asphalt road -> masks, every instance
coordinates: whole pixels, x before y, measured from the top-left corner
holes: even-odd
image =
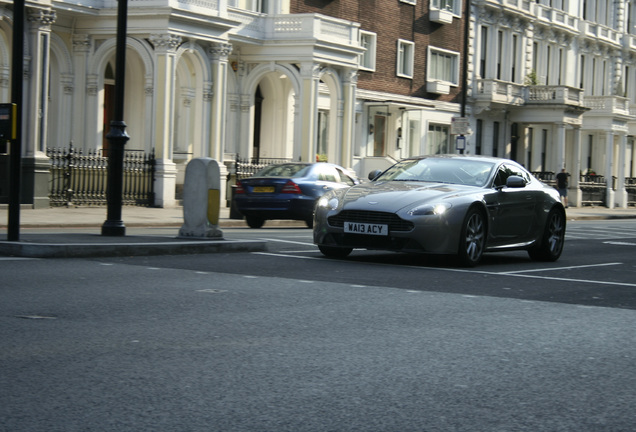
[[[458,268],[450,260],[355,250],[349,260],[326,260],[311,243],[309,229],[225,230],[226,238],[254,237],[271,239],[267,253],[84,259],[0,259],[1,288],[0,317],[0,431],[621,431],[631,431],[636,423],[636,296],[636,224],[632,221],[571,223],[563,259],[550,264],[531,262],[525,253],[488,255],[477,269]]]

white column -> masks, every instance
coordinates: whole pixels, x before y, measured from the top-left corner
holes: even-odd
[[[614,191],[612,187],[613,166],[614,152],[614,133],[610,131],[606,133],[605,175],[606,183],[606,206],[611,209],[615,207],[614,196]]]
[[[630,162],[626,160],[627,134],[621,134],[619,138],[617,181],[616,198],[617,203],[620,208],[628,208],[628,194],[625,185],[625,172],[626,164]]]
[[[351,168],[353,164],[353,148],[355,133],[355,102],[358,76],[356,70],[345,70],[343,80],[343,101],[342,130],[341,149],[340,162],[343,167]],[[404,131],[405,125],[402,125]]]
[[[173,145],[175,98],[174,84],[175,80],[175,57],[176,49],[181,42],[181,37],[168,34],[150,35],[150,41],[155,49],[155,82],[154,95],[155,103],[154,134],[156,158],[155,204],[161,207],[170,207],[176,205],[175,194],[177,171],[173,158]]]
[[[77,34],[73,36],[73,55],[74,85],[76,90],[73,95],[73,101],[71,127],[71,140],[74,142],[74,146],[79,147],[86,151],[90,149],[95,149],[95,143],[90,141],[86,135],[86,119],[88,115],[87,108],[87,96],[85,90],[87,87],[87,64],[92,42],[89,36],[85,34]]]
[[[555,161],[557,165],[553,168],[555,172],[559,172],[566,165],[565,151],[566,131],[564,123],[560,123],[556,125],[556,129],[554,135],[554,141]]]
[[[302,161],[315,161],[316,154],[317,120],[317,112],[319,75],[320,65],[312,62],[313,63],[302,63],[301,68],[302,88],[302,92],[300,96],[300,146],[300,155]],[[298,156],[295,153],[294,157]]]
[[[573,139],[574,139],[573,148],[574,153],[572,157],[574,164],[568,171],[570,173],[569,190],[568,194],[569,196],[568,205],[580,208],[582,200],[582,192],[580,188],[581,157],[581,128],[577,126],[574,130]]]
[[[219,162],[221,185],[220,184],[221,195],[221,202],[225,202],[227,195],[227,167],[223,164],[226,139],[227,111],[227,80],[229,63],[228,58],[232,50],[232,44],[214,44],[207,50],[212,64],[213,79],[212,88],[213,95],[212,100],[210,123],[210,156]]]
[[[29,45],[30,63],[28,69],[30,76],[27,86],[25,102],[28,111],[24,112],[24,117],[26,122],[25,151],[25,156],[34,156],[38,153],[42,154],[46,150],[48,103],[50,41],[51,25],[56,21],[56,12],[51,10],[31,9],[28,12]]]

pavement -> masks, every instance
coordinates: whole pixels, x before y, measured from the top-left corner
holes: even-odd
[[[126,235],[113,237],[101,235],[101,228],[107,217],[107,207],[58,207],[42,209],[34,209],[23,206],[20,210],[20,232],[18,241],[8,241],[8,205],[0,205],[0,256],[33,257],[39,258],[62,257],[128,256],[230,252],[263,251],[267,250],[265,241],[233,240],[225,237],[215,238],[184,238],[178,237],[179,228],[183,225],[183,207],[157,208],[126,206],[122,207],[122,220],[126,228]],[[567,211],[568,220],[600,220],[636,218],[636,207],[608,209],[603,207],[569,207]],[[248,227],[244,220],[230,219],[228,209],[222,207],[219,226],[222,232],[224,228]],[[303,221],[278,221],[267,221],[265,227],[279,226],[292,227],[306,227]],[[174,227],[174,235],[149,235],[147,229],[153,227]],[[81,233],[78,228],[84,228]]]

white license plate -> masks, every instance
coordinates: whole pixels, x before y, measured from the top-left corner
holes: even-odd
[[[348,233],[363,234],[370,235],[387,236],[388,234],[388,225],[378,224],[361,223],[351,222],[344,222],[344,232]]]

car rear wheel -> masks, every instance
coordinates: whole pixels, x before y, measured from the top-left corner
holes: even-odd
[[[246,221],[249,227],[252,228],[261,228],[264,224],[265,220],[262,218],[257,217],[253,216],[246,216]]]
[[[344,258],[348,256],[352,252],[352,248],[344,248],[334,247],[319,245],[319,249],[323,255],[327,257],[334,258]]]
[[[565,235],[565,213],[561,210],[556,208],[551,210],[547,217],[542,238],[539,245],[528,250],[529,255],[533,260],[544,261],[556,261],[560,256],[563,250]]]
[[[458,257],[461,265],[472,267],[476,266],[480,261],[483,255],[486,241],[486,222],[483,212],[476,208],[471,208],[466,215],[462,228],[460,238],[460,243],[458,251]]]

